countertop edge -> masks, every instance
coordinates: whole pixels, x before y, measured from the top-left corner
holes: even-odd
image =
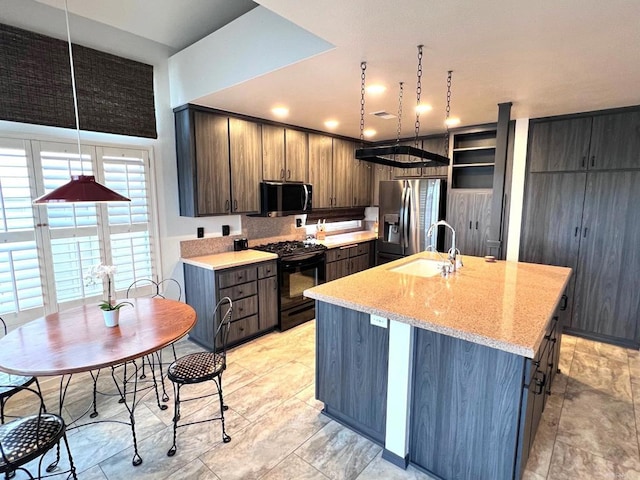
[[[249,249],[236,252],[234,251],[195,257],[181,258],[181,261],[186,264],[214,271],[273,260],[277,260],[277,254],[276,254]]]
[[[334,305],[347,308],[369,314],[377,315],[402,323],[408,324],[416,328],[420,328],[449,336],[521,356],[531,358],[535,358],[535,351],[525,347],[474,334],[457,329],[434,324],[422,319],[418,320],[413,318],[395,314],[393,312],[367,307],[360,304],[312,292],[303,292],[306,297]],[[536,348],[537,349],[544,333],[542,332]]]

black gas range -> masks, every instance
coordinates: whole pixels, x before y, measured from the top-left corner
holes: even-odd
[[[325,279],[325,246],[317,243],[308,243],[300,241],[285,241],[255,246],[254,249],[278,254],[279,312],[279,325],[281,332],[312,319],[315,317],[315,305],[314,300],[303,297],[303,291],[319,284],[324,283]]]

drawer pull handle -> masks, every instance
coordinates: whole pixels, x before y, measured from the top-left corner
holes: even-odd
[[[242,332],[244,332],[244,328],[243,327],[239,327],[239,331]]]
[[[568,299],[567,295],[562,295],[562,304],[561,302],[560,310],[564,311],[567,309],[568,303]]]
[[[241,290],[239,290],[239,295],[242,295],[243,293],[243,291]]]
[[[238,312],[240,312],[244,311],[243,310],[242,306],[241,308],[240,306],[238,310],[240,311]]]

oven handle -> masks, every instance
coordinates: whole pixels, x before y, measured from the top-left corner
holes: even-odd
[[[324,262],[324,253],[319,255],[316,253],[308,253],[308,254],[297,257],[295,259],[281,260],[281,265],[284,269],[293,267],[306,266],[311,266],[315,264],[322,265]]]

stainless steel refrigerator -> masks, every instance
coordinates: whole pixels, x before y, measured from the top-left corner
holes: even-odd
[[[423,251],[431,244],[439,250],[443,252],[444,240],[444,232],[440,227],[435,229],[431,238],[427,238],[427,231],[430,225],[437,221],[445,218],[446,200],[446,185],[443,179],[408,179],[410,180],[381,181],[379,192],[379,237],[377,241],[377,264],[385,263]]]

